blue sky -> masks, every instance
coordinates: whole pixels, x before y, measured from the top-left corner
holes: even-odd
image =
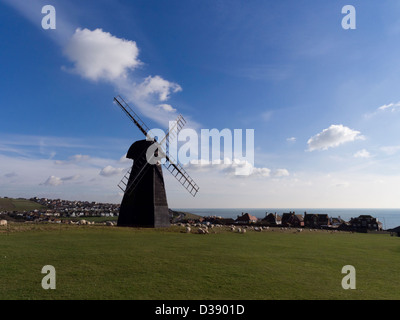
[[[230,175],[226,167],[189,165],[187,170],[200,186],[200,193],[194,199],[164,171],[170,207],[254,207],[374,207],[381,208],[400,207],[399,191],[400,119],[399,69],[400,5],[399,1],[294,1],[184,0],[101,1],[0,0],[0,71],[0,103],[2,114],[0,121],[0,196],[26,197],[41,196],[56,198],[119,202],[121,198],[117,184],[130,164],[124,156],[131,143],[144,137],[111,101],[120,93],[140,115],[150,128],[163,128],[181,112],[188,121],[188,126],[197,129],[255,129],[255,174],[245,178]],[[352,4],[356,10],[356,30],[344,30],[341,25],[343,5]],[[41,25],[43,6],[49,4],[56,8],[56,30],[44,30]]]

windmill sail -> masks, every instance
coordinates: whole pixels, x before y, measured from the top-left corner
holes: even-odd
[[[165,156],[166,160],[164,164],[166,168],[187,190],[192,196],[195,196],[199,190],[198,186],[194,181],[178,162],[169,154],[169,138],[175,138],[186,122],[182,115],[179,115],[173,125],[159,144],[149,129],[140,118],[119,95],[114,99],[128,117],[140,130],[144,134],[148,140],[151,140],[157,143],[157,147]],[[152,159],[148,159],[148,161],[143,160],[135,161],[131,170],[126,173],[118,185],[119,188],[125,193],[131,193],[136,187],[150,167],[149,161]],[[129,177],[131,172],[137,170],[138,173],[129,183]],[[139,159],[146,159],[144,154]]]
[[[196,196],[197,192],[199,191],[199,187],[198,186],[194,181],[187,173],[179,163],[174,163],[169,160],[171,159],[167,159],[166,163],[164,163],[164,165],[167,169],[188,191],[193,197]]]
[[[144,176],[149,168],[150,168],[150,164],[145,160],[145,155],[143,152],[143,155],[134,162],[133,167],[129,169],[119,183],[118,186],[124,193],[131,193]],[[133,180],[129,181],[129,178],[131,174],[131,172],[138,172],[138,173]]]
[[[113,99],[115,100],[123,111],[128,117],[131,121],[135,123],[135,124],[143,134],[147,137],[148,133],[150,130],[140,118],[119,95]]]
[[[121,191],[125,192],[126,189],[128,184],[130,175],[132,170],[132,168],[129,168],[124,175],[124,176],[118,184],[118,186],[121,190]]]

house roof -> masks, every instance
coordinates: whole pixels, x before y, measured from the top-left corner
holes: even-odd
[[[375,218],[370,215],[361,215],[357,218],[362,219],[370,219],[373,218],[371,219]]]
[[[329,219],[329,218],[328,214],[306,214],[304,220],[308,221],[312,221],[316,220],[319,221]]]
[[[332,217],[331,220],[332,223],[343,223],[344,221],[344,220],[338,217]]]
[[[400,226],[393,228],[388,230],[388,231],[395,232],[400,232]]]
[[[282,219],[283,218],[279,215],[272,213],[268,213],[270,214],[267,214],[263,220],[267,220],[272,218],[276,221],[281,221]]]
[[[243,214],[236,219],[236,221],[257,221],[258,219],[254,216],[253,216],[248,213],[244,213],[246,214]]]
[[[293,213],[284,213],[283,212],[282,217],[289,217],[293,215]]]

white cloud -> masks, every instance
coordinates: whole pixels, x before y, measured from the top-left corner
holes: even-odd
[[[355,153],[354,156],[356,158],[370,158],[371,156],[369,152],[365,149],[364,149],[362,150],[361,150]]]
[[[312,137],[308,141],[308,151],[321,150],[326,150],[330,148],[336,147],[344,143],[359,140],[366,139],[360,133],[359,131],[353,130],[349,128],[342,125],[332,125],[328,128],[323,130],[323,131]]]
[[[135,41],[119,38],[99,28],[93,30],[76,28],[64,16],[57,16],[57,29],[45,33],[63,48],[63,53],[72,63],[72,67],[61,67],[65,70],[78,74],[84,78],[94,81],[106,81],[112,84],[117,92],[127,97],[127,101],[133,103],[146,116],[159,123],[168,125],[168,121],[172,120],[174,111],[162,110],[158,109],[152,99],[155,94],[159,103],[168,100],[171,94],[183,90],[179,85],[164,79],[158,75],[145,77],[144,79],[139,79],[131,72],[144,64],[139,59],[139,49]],[[2,0],[17,10],[39,28],[41,28],[40,19],[40,14],[43,4],[41,0]],[[191,121],[195,127],[196,122]]]
[[[88,79],[95,81],[102,79],[112,81],[118,78],[122,78],[126,77],[128,71],[136,68],[141,63],[138,59],[139,50],[135,42],[118,38],[100,29],[90,30],[77,28],[71,39],[64,49],[65,54],[74,64],[73,71]]]
[[[223,171],[227,174],[231,176],[248,177],[252,176],[265,177],[269,177],[271,172],[272,171],[268,168],[259,168],[255,167],[249,162],[245,160],[234,159],[234,160],[231,164],[225,165]]]
[[[167,112],[176,112],[177,110],[170,105],[168,104],[161,104],[157,106],[157,108],[163,110]]]
[[[397,153],[399,150],[400,152],[400,146],[383,146],[385,147],[381,147],[380,150],[381,150],[388,155],[393,155]]]
[[[157,75],[153,77],[149,75],[143,82],[136,86],[135,90],[135,95],[139,98],[148,98],[154,95],[158,96],[158,101],[164,101],[168,100],[171,93],[175,93],[183,90],[178,84],[166,80]]]
[[[248,170],[248,171],[249,175],[248,176],[268,177],[270,177],[271,173],[271,170],[268,168],[260,168],[248,166],[248,169],[247,168],[244,170]],[[246,173],[245,171],[244,173]]]
[[[285,177],[290,175],[289,171],[286,169],[277,169],[273,171],[272,174],[275,177]]]
[[[115,168],[109,165],[107,166],[101,170],[99,174],[102,176],[107,177],[113,176],[116,175],[121,174],[127,169],[121,168]]]
[[[363,116],[366,118],[371,118],[375,116],[380,113],[389,111],[394,112],[398,111],[400,108],[400,102],[396,102],[398,103],[391,103],[383,105],[377,108],[374,112],[368,113]]]
[[[397,110],[399,107],[400,109],[400,102],[396,102],[398,103],[391,103],[387,105],[386,104],[378,108],[378,110],[382,111],[389,110],[393,112]]]
[[[33,196],[41,196],[49,198],[59,198],[73,200],[84,200],[110,202],[118,203],[121,199],[117,185],[121,178],[119,175],[111,176],[106,178],[99,176],[100,169],[110,165],[116,168],[122,167],[117,158],[115,159],[95,157],[91,155],[87,161],[81,161],[63,165],[56,164],[54,160],[41,157],[33,156],[5,155],[0,153],[0,194],[12,197],[24,197],[29,198]],[[7,178],[2,176],[10,173],[16,173]],[[80,141],[86,143],[91,141]]]
[[[228,157],[223,160],[215,160],[212,162],[203,159],[197,160],[193,160],[189,163],[184,166],[185,168],[196,171],[209,172],[214,168],[217,172],[221,172],[228,176],[233,177],[265,177],[263,178],[272,177],[282,177],[289,176],[289,171],[286,169],[280,169],[272,170],[268,168],[264,167],[256,167],[249,162],[245,160],[234,159],[232,162]]]
[[[297,138],[296,140],[296,137],[290,137],[286,139],[287,142],[292,143],[296,142]]]
[[[80,178],[82,176],[78,175],[71,176],[60,178],[53,175],[46,180],[46,181],[42,183],[40,183],[40,185],[51,186],[58,186],[62,184],[66,181],[74,181]]]
[[[61,165],[68,164],[76,163],[80,162],[87,161],[90,159],[90,156],[86,155],[78,154],[76,155],[70,156],[68,160],[55,160],[55,164]]]
[[[119,160],[119,163],[132,163],[132,160],[128,158],[127,159],[127,154],[123,155]]]
[[[153,76],[149,75],[143,79],[138,79],[132,71],[142,64],[138,57],[140,53],[135,41],[118,38],[100,29],[96,29],[92,31],[88,29],[77,29],[69,41],[64,48],[64,54],[73,64],[71,71],[78,74],[84,78],[94,81],[102,80],[110,83],[114,86],[116,91],[123,95],[127,102],[131,102],[146,116],[162,124],[168,124],[168,121],[175,117],[176,109],[169,104],[164,103],[160,105],[160,102],[165,102],[170,98],[171,94],[182,91],[181,85],[167,80],[158,75]]]
[[[60,179],[64,182],[65,181],[73,181],[77,180],[81,177],[78,173],[77,175],[70,176],[62,178]]]
[[[86,161],[90,159],[90,156],[86,155],[79,154],[72,156],[70,159],[75,162]]]
[[[62,184],[63,182],[61,178],[54,176],[50,176],[45,182],[40,184],[40,185],[51,186],[58,186]]]

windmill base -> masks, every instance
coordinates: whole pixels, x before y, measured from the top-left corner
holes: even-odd
[[[119,215],[117,226],[126,227],[156,228],[167,228],[171,226],[170,220],[170,216],[169,212],[168,207],[155,207],[153,212],[149,212],[148,210],[133,210],[127,206],[122,206],[121,204],[121,209]]]

